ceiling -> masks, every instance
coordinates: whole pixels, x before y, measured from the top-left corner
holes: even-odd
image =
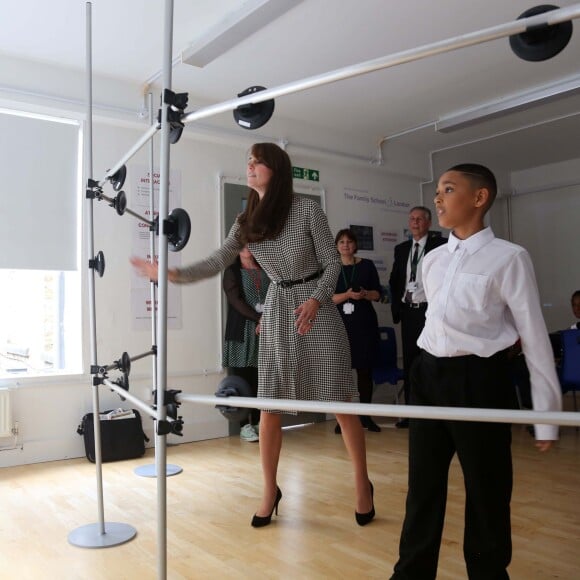
[[[443,117],[571,80],[580,82],[580,35],[576,29],[568,48],[551,60],[535,63],[520,60],[511,52],[507,39],[500,39],[279,98],[272,121],[259,131],[263,134],[291,133],[293,124],[304,129],[302,142],[317,146],[316,135],[333,135],[324,148],[349,154],[376,157],[378,141],[386,137],[383,152],[387,167],[394,149],[403,147],[438,158],[454,148],[468,147],[471,159],[489,160],[499,173],[580,156],[580,92],[566,98],[529,107],[516,113],[449,133],[438,132],[434,123]],[[229,100],[251,85],[271,87],[514,20],[525,10],[539,3],[535,0],[404,0],[296,0],[295,6],[201,69],[180,63],[173,70],[173,88],[189,92],[192,107]],[[110,77],[141,86],[161,69],[164,4],[163,0],[94,0],[92,4],[93,70],[95,77]],[[0,28],[0,54],[83,71],[85,64],[85,2],[78,0],[23,0],[2,4],[2,22],[12,24]],[[239,0],[174,0],[174,55],[181,51],[241,6]],[[216,126],[238,131],[229,113],[207,121]],[[430,179],[427,163],[416,172],[422,179]],[[557,0],[560,8],[578,4],[571,0]]]

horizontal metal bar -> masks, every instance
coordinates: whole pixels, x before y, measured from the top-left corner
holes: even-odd
[[[149,226],[153,226],[154,222],[128,208],[125,208],[124,213],[127,213],[140,220],[148,224]]]
[[[154,222],[149,220],[145,217],[139,214],[127,207],[123,211],[123,213],[127,213],[140,220],[152,226]],[[101,192],[97,196],[97,200],[103,200],[109,203],[110,207],[114,207],[115,202],[115,198],[108,197]]]
[[[580,413],[568,412],[549,412],[494,409],[400,405],[366,404],[361,403],[308,401],[269,399],[246,397],[220,397],[205,395],[182,394],[176,396],[177,402],[188,402],[206,405],[221,405],[247,408],[340,414],[363,415],[412,418],[448,420],[488,422],[529,424],[547,424],[571,426],[580,426]]]
[[[102,372],[99,368],[100,373],[109,371],[111,370],[120,369],[122,365],[122,359],[120,359],[109,365],[102,367]],[[151,350],[133,357],[129,357],[130,363],[144,358],[151,355],[155,354],[156,350]]]
[[[111,204],[115,203],[115,199],[108,196],[99,191],[96,195],[95,197],[100,201],[104,200],[105,201]]]
[[[157,352],[153,349],[150,350],[141,354],[130,357],[130,361],[133,362],[147,357],[156,353]]]
[[[578,18],[580,18],[580,3],[567,7],[534,16],[451,38],[375,59],[331,71],[262,91],[243,97],[208,106],[186,114],[181,119],[184,124],[232,110],[244,105],[257,103],[347,79],[413,61],[508,36],[525,32],[528,27],[546,25],[552,25]],[[145,145],[155,134],[160,129],[160,125],[154,123],[139,140],[106,174],[104,179],[99,182],[100,187]]]
[[[143,147],[156,133],[161,128],[156,124],[150,126],[148,130],[144,134],[130,150],[110,169],[106,173],[104,178],[98,184],[100,188],[106,183],[107,178],[113,175]]]
[[[130,402],[134,406],[139,408],[142,412],[148,415],[155,420],[159,420],[157,411],[121,387],[108,379],[104,379],[102,383],[114,391],[121,397],[125,399]]]
[[[187,123],[232,110],[244,105],[257,103],[332,83],[387,68],[462,48],[525,32],[528,27],[555,24],[580,17],[580,3],[575,5],[503,24],[403,51],[390,55],[367,61],[285,84],[278,87],[257,92],[245,97],[238,98],[201,108],[182,117],[182,122]]]

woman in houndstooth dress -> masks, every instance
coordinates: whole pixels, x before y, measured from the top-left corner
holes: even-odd
[[[357,392],[352,377],[349,345],[344,325],[332,300],[340,270],[340,261],[326,217],[319,204],[293,195],[291,165],[288,155],[273,143],[254,144],[248,161],[247,179],[250,192],[246,210],[238,217],[222,247],[205,260],[184,268],[169,271],[169,280],[178,283],[190,283],[215,275],[234,261],[245,243],[272,282],[267,293],[261,324],[260,337],[258,398],[330,401],[349,401]],[[280,412],[262,411],[260,421],[260,450],[264,479],[264,490],[261,504],[252,521],[254,527],[270,524],[272,514],[281,498],[276,478],[282,439]],[[374,515],[371,484],[368,478],[364,433],[357,416],[338,414],[337,419],[342,428],[343,438],[354,467],[356,495],[356,520],[361,525],[368,523]],[[134,259],[133,264],[145,275],[156,279],[156,267],[147,262]]]

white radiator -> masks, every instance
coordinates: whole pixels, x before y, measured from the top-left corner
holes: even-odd
[[[0,389],[0,437],[8,437],[12,435],[13,422],[12,415],[12,398],[10,389]]]

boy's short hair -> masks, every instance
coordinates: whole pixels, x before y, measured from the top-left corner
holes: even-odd
[[[455,171],[463,173],[472,183],[475,187],[488,189],[489,194],[489,199],[485,211],[489,210],[495,200],[497,193],[497,182],[494,174],[490,169],[480,164],[465,163],[453,166],[447,171]]]
[[[575,298],[580,297],[580,289],[574,292],[571,297],[571,302],[573,302]]]

